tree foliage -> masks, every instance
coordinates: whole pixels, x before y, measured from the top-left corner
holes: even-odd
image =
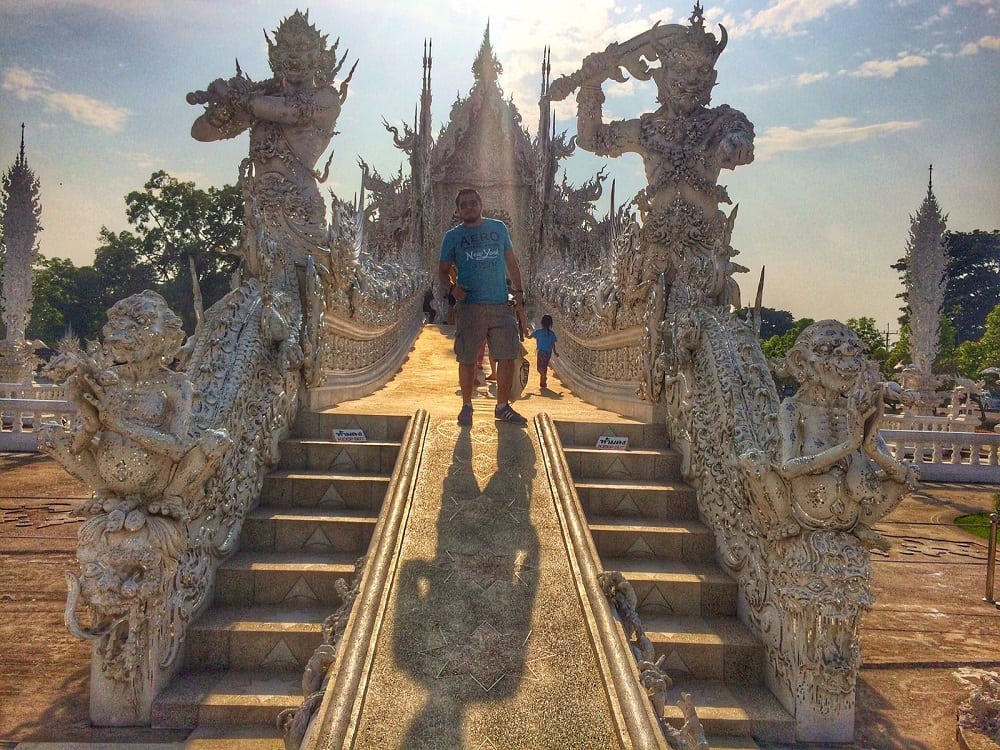
[[[193,329],[194,315],[190,261],[194,262],[205,305],[210,306],[228,291],[230,279],[238,261],[232,254],[239,244],[243,207],[239,189],[232,185],[201,190],[192,182],[179,181],[161,170],[154,173],[141,191],[133,191],[126,196],[126,215],[135,233],[124,232],[114,236],[114,247],[108,247],[109,252],[134,253],[136,260],[152,268],[157,288],[174,311],[180,315],[189,331]],[[102,239],[108,239],[109,233],[102,232]]]
[[[760,310],[761,324],[759,337],[763,341],[775,336],[781,336],[791,329],[796,322],[791,312],[762,306]],[[748,319],[752,311],[748,306],[741,311],[741,316]]]
[[[781,335],[773,336],[767,340],[763,340],[761,344],[763,352],[768,358],[775,359],[784,357],[791,348],[800,333],[815,321],[810,318],[802,318],[794,322],[793,326]]]
[[[29,339],[40,339],[51,346],[70,330],[79,337],[86,339],[97,337],[105,312],[102,280],[92,267],[77,268],[69,259],[54,258],[49,259],[39,255],[34,266],[33,293],[33,304],[30,319],[25,336]]]
[[[882,361],[886,359],[887,355],[885,337],[878,329],[874,317],[862,317],[860,318],[850,318],[846,321],[846,325],[857,334],[865,346],[865,355],[871,359]]]
[[[978,340],[984,334],[987,318],[1000,298],[1000,229],[989,232],[977,230],[972,232],[948,232],[945,236],[949,259],[944,307],[954,326],[956,343]]]
[[[953,358],[956,372],[975,380],[981,379],[983,370],[990,367],[1000,367],[1000,304],[998,304],[987,314],[983,328],[983,334],[978,341],[964,341],[955,348]]]
[[[70,260],[37,256],[33,285],[34,304],[26,336],[54,344],[69,330],[82,339],[96,339],[106,318],[106,311],[117,301],[145,289],[156,289],[182,318],[189,333],[194,329],[193,291],[189,258],[194,260],[205,307],[210,306],[229,290],[230,278],[238,260],[230,253],[238,246],[242,221],[242,201],[236,185],[201,190],[191,182],[178,181],[162,171],[154,173],[141,191],[134,191],[125,197],[127,216],[133,230],[114,232],[102,226],[92,266],[76,267]]]

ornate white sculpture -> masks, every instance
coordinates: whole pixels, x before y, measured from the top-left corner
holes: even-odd
[[[70,590],[65,616],[67,627],[78,637],[96,639],[103,674],[112,681],[136,685],[151,679],[146,654],[152,639],[166,651],[175,649],[183,633],[173,632],[174,580],[186,542],[185,522],[197,514],[204,501],[204,483],[231,444],[225,430],[198,430],[192,419],[193,388],[187,375],[167,369],[183,339],[181,323],[158,294],[147,290],[117,303],[109,310],[102,349],[64,351],[47,368],[51,375],[65,381],[66,397],[79,411],[70,432],[53,423],[39,428],[38,447],[95,490],[93,497],[74,512],[89,518],[79,532],[78,556],[82,572],[79,578],[67,573]],[[91,626],[80,625],[77,604],[89,610]]]
[[[331,276],[325,205],[316,181],[325,179],[330,163],[322,174],[314,168],[332,138],[354,69],[337,89],[334,83],[347,55],[337,58],[338,41],[329,49],[325,39],[308,20],[308,15],[297,11],[281,22],[272,39],[267,37],[269,61],[275,77],[257,84],[240,71],[228,80],[216,79],[203,91],[189,93],[187,102],[208,104],[205,112],[193,124],[191,134],[199,142],[232,138],[248,129],[250,133],[250,153],[240,166],[240,182],[246,205],[242,250],[245,274],[260,280],[265,291],[265,327],[268,338],[282,342],[289,362],[305,356],[308,381],[315,384],[320,378],[316,363],[322,354],[320,333],[327,287],[338,283]],[[283,294],[300,303],[299,310],[282,310],[279,298]]]
[[[885,546],[871,528],[912,488],[916,472],[892,458],[877,436],[883,398],[901,396],[899,386],[882,382],[854,333],[836,321],[822,321],[804,332],[782,366],[801,384],[798,393],[780,403],[771,370],[757,339],[755,322],[737,318],[741,295],[731,274],[747,270],[732,261],[736,209],[726,215],[717,206],[730,198],[717,181],[720,170],[751,162],[753,127],[742,114],[726,106],[708,108],[716,60],[726,43],[705,31],[700,3],[696,3],[689,24],[661,26],[586,58],[578,72],[553,82],[548,94],[559,99],[577,87],[579,144],[601,155],[642,154],[649,184],[634,200],[637,218],[620,212],[608,256],[614,263],[586,272],[571,259],[548,269],[539,288],[546,304],[561,310],[561,326],[574,335],[562,358],[600,383],[631,377],[646,400],[665,406],[673,445],[681,451],[684,476],[697,487],[700,513],[715,531],[718,558],[739,581],[742,616],[766,645],[768,683],[795,718],[800,741],[846,742],[852,738],[860,615],[872,604],[867,546]],[[602,122],[603,80],[624,80],[623,68],[634,78],[656,82],[660,109],[630,121]],[[598,301],[597,310],[578,301]]]
[[[67,381],[67,395],[79,409],[71,430],[52,425],[43,431],[45,449],[94,489],[94,497],[79,510],[88,517],[79,538],[80,576],[71,576],[66,621],[72,633],[95,640],[91,685],[91,722],[100,725],[147,724],[153,700],[178,667],[188,624],[206,603],[219,563],[236,548],[244,518],[257,500],[265,472],[278,461],[278,446],[295,417],[303,383],[316,382],[355,355],[337,342],[336,331],[360,332],[360,358],[379,359],[385,340],[399,346],[398,321],[408,320],[407,294],[419,301],[417,275],[370,262],[358,221],[361,212],[334,202],[334,227],[328,228],[314,164],[329,144],[348,84],[333,85],[342,62],[303,13],[283,19],[268,46],[275,78],[256,84],[240,73],[228,81],[218,80],[188,100],[209,105],[191,129],[195,138],[212,141],[250,130],[250,152],[239,170],[245,205],[240,271],[234,289],[206,312],[195,333],[182,348],[180,322],[155,292],[143,292],[111,307],[103,345],[66,351],[54,362],[52,374]],[[80,622],[80,609],[89,611],[89,626]],[[373,336],[369,320],[383,327]]]
[[[750,163],[753,158],[753,126],[742,113],[725,105],[708,108],[716,77],[715,62],[727,44],[724,28],[720,42],[705,29],[700,6],[696,6],[689,26],[674,24],[658,26],[623,43],[612,43],[604,52],[587,55],[579,72],[554,81],[548,92],[552,99],[562,99],[578,86],[578,145],[602,156],[616,157],[630,151],[643,157],[648,184],[633,200],[640,213],[641,229],[638,238],[642,253],[638,283],[648,296],[662,273],[668,286],[682,289],[674,295],[697,303],[738,304],[738,294],[730,278],[734,270],[747,270],[730,262],[735,252],[728,242],[732,229],[731,219],[718,209],[718,203],[731,203],[726,189],[716,183],[721,169]],[[603,123],[603,80],[625,81],[622,67],[638,80],[654,80],[659,108],[636,119]],[[659,63],[652,68],[647,61]]]
[[[812,324],[800,334],[785,360],[783,374],[792,376],[800,384],[796,393],[782,401],[778,413],[779,449],[776,456],[759,449],[740,457],[771,541],[790,537],[804,531],[823,529],[851,532],[865,544],[887,550],[888,544],[871,529],[915,485],[917,474],[915,467],[901,464],[889,455],[878,434],[885,393],[896,385],[882,382],[877,365],[863,357],[864,345],[852,330],[838,321],[828,320]]]
[[[937,379],[933,373],[933,365],[940,348],[940,326],[946,283],[947,254],[944,239],[947,216],[942,216],[929,176],[927,193],[916,215],[911,218],[910,236],[907,243],[905,275],[909,313],[909,344],[912,367],[906,374],[906,386],[919,392],[919,403],[913,413],[922,414],[933,414],[937,399],[936,395]]]
[[[4,340],[0,342],[0,382],[17,383],[30,382],[37,359],[33,354],[42,342],[25,342],[25,334],[32,306],[33,263],[37,253],[37,235],[41,228],[40,222],[39,183],[25,158],[24,127],[22,123],[20,151],[15,163],[3,176],[0,206],[3,210],[2,224],[5,253],[0,292],[0,309],[6,332]]]

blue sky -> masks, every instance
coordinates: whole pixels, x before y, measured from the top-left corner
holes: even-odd
[[[692,2],[617,3],[580,0],[377,3],[339,0],[301,4],[239,0],[0,0],[0,168],[7,169],[17,156],[21,122],[26,122],[27,159],[41,181],[42,253],[89,264],[101,225],[125,230],[124,198],[159,168],[204,187],[232,183],[247,145],[245,136],[226,143],[200,144],[190,138],[188,128],[200,109],[186,104],[184,94],[234,72],[236,59],[255,80],[269,77],[264,35],[297,8],[309,9],[311,21],[360,61],[332,146],[335,153],[328,185],[346,199],[359,190],[358,156],[389,177],[404,161],[380,122],[411,122],[420,91],[424,39],[433,40],[433,120],[436,131],[446,120],[452,103],[473,84],[470,68],[489,20],[493,46],[505,69],[500,86],[514,99],[532,136],[536,133],[542,49],[551,46],[553,77],[574,71],[584,56],[660,22],[686,22]],[[900,284],[890,265],[904,254],[911,219],[926,194],[928,165],[934,163],[934,191],[953,231],[1000,229],[1000,0],[705,0],[705,14],[712,28],[725,24],[731,41],[720,59],[713,105],[726,103],[746,113],[756,129],[756,161],[720,177],[740,209],[733,240],[751,274],[740,277],[745,299],[751,298],[762,265],[767,267],[764,304],[813,318],[870,316],[895,330]],[[606,163],[621,197],[633,194],[643,183],[639,157],[600,161],[582,152],[564,163],[570,181],[579,184]],[[652,83],[606,84],[606,118],[627,118],[655,109]],[[558,130],[576,131],[571,98],[556,108]]]

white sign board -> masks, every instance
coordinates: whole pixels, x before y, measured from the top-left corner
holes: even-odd
[[[335,442],[367,442],[367,438],[363,429],[357,428],[349,429],[335,429],[333,432],[333,438]]]
[[[617,450],[622,450],[627,449],[628,437],[622,437],[606,435],[601,435],[596,442],[596,448],[600,449]]]

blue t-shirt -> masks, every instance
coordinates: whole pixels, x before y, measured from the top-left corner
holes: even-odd
[[[552,329],[538,328],[531,333],[531,337],[536,340],[537,350],[552,353],[553,344],[557,341],[557,337]]]
[[[481,304],[505,304],[508,299],[505,258],[506,252],[512,249],[512,242],[506,225],[500,220],[484,218],[480,226],[469,227],[461,224],[446,232],[441,245],[440,260],[454,263],[457,268],[457,284],[462,286],[467,293],[464,303]]]

